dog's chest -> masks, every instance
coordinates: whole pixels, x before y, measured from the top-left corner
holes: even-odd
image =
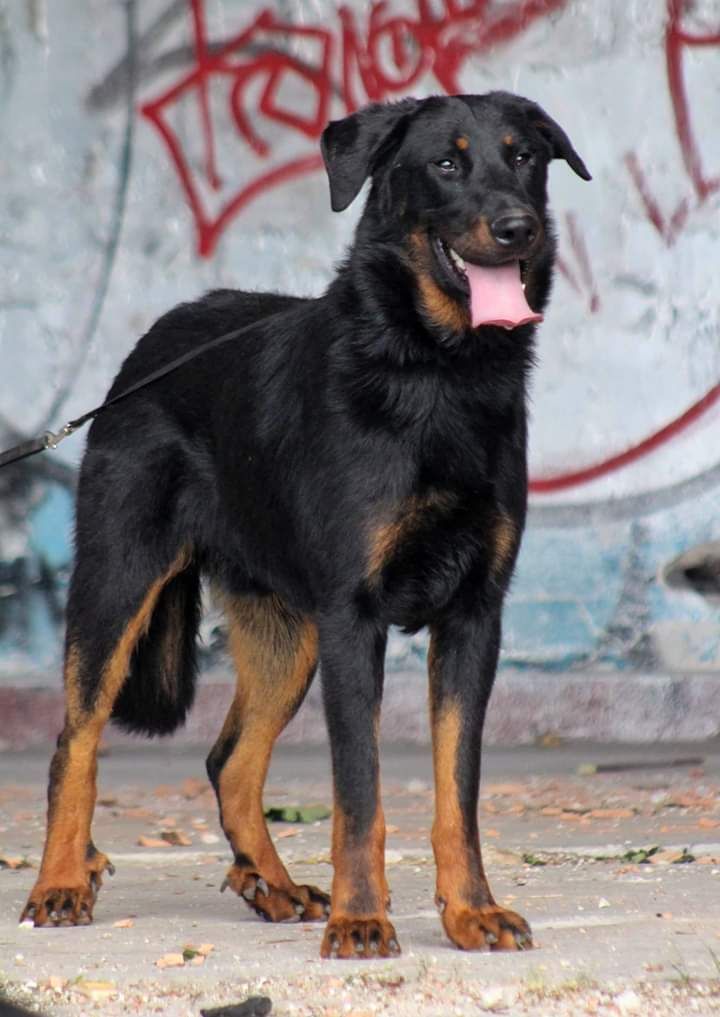
[[[367,528],[366,588],[377,608],[387,622],[411,629],[422,627],[453,599],[458,590],[472,573],[479,585],[499,576],[514,556],[517,542],[516,528],[510,518],[500,510],[494,500],[447,490],[433,489],[424,493],[410,496],[372,520]]]

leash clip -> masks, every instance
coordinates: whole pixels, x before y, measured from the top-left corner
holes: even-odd
[[[51,431],[46,431],[43,440],[45,449],[55,449],[62,441],[73,433],[75,429],[70,423],[66,423],[59,431],[55,433]]]

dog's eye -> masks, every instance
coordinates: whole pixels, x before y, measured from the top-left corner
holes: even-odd
[[[433,164],[445,174],[450,174],[456,172],[456,164],[450,159],[441,159]]]
[[[521,151],[516,154],[513,161],[516,166],[521,166],[526,164],[530,162],[534,153],[527,151]]]

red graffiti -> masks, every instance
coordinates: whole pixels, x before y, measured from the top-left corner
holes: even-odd
[[[683,161],[695,198],[695,208],[702,206],[710,196],[720,190],[720,176],[707,177],[692,120],[684,73],[683,63],[686,50],[711,46],[720,47],[720,30],[701,33],[691,32],[683,28],[682,21],[686,0],[667,0],[668,19],[665,34],[665,51],[668,85],[672,106],[676,133]],[[646,176],[635,153],[631,152],[625,155],[625,164],[638,193],[647,217],[669,248],[674,244],[686,224],[691,208],[690,198],[683,198],[669,215],[663,213],[649,186]]]
[[[195,219],[199,254],[211,255],[224,228],[243,207],[270,188],[322,167],[317,142],[334,106],[341,115],[352,112],[367,101],[380,101],[406,92],[422,77],[431,72],[444,92],[461,92],[460,75],[467,58],[508,42],[538,20],[563,7],[568,0],[516,0],[499,8],[488,0],[417,0],[414,14],[394,14],[386,0],[375,0],[362,27],[354,11],[340,6],[336,28],[292,25],[264,9],[245,29],[219,46],[209,47],[206,33],[204,0],[190,0],[195,65],[161,95],[140,108],[164,140]],[[222,94],[222,113],[230,120],[245,148],[241,163],[263,162],[254,175],[237,187],[223,182],[218,166],[214,119],[218,94]],[[200,159],[186,152],[172,117],[189,106],[199,118],[199,131],[192,133],[203,150]],[[287,102],[288,93],[300,89],[312,96],[309,111],[301,113]],[[306,151],[287,157],[289,131],[301,137]],[[312,62],[294,55],[294,48],[302,43],[303,53],[313,47],[316,54]],[[269,128],[265,136],[259,130],[264,122]]]
[[[717,383],[686,410],[668,423],[624,451],[589,466],[563,473],[530,479],[529,490],[535,494],[547,494],[579,486],[612,473],[623,467],[641,459],[673,439],[701,417],[720,401],[720,383]]]
[[[558,254],[556,261],[558,269],[579,297],[586,297],[588,310],[593,314],[598,312],[600,308],[600,299],[586,243],[575,213],[568,210],[563,217],[569,238],[570,253],[575,263],[577,272],[573,270],[567,257]]]

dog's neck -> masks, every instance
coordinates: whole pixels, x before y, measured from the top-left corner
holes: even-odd
[[[533,326],[524,326],[510,332],[494,327],[471,328],[469,317],[464,318],[458,305],[454,315],[452,301],[447,297],[448,316],[441,321],[430,315],[422,292],[417,262],[417,252],[413,250],[413,227],[384,214],[379,196],[373,189],[356,228],[354,243],[331,288],[352,311],[358,327],[354,346],[369,358],[392,369],[421,364],[436,364],[442,369],[464,371],[472,364],[475,369],[500,370],[508,382],[514,381],[524,386],[527,373],[533,361]]]

